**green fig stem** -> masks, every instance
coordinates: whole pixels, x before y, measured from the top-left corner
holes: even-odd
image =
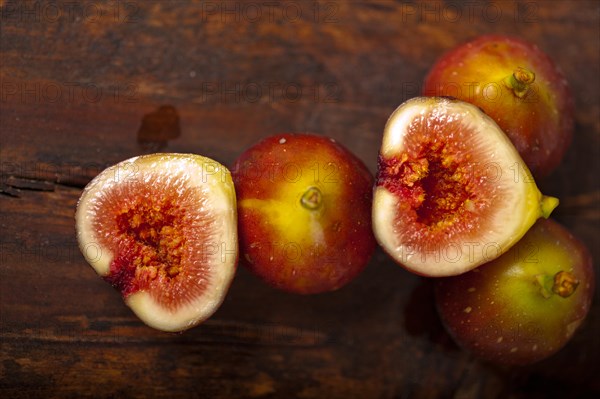
[[[320,190],[316,187],[312,186],[307,189],[307,190],[302,196],[300,201],[303,207],[309,210],[315,210],[319,209],[322,204],[322,194]]]
[[[535,80],[535,73],[525,68],[521,67],[517,67],[511,75],[506,77],[504,80],[505,85],[519,98],[523,98],[526,94],[530,86]]]
[[[547,219],[555,208],[558,206],[559,202],[558,198],[542,195],[542,197],[540,203],[541,213],[543,218]]]
[[[540,292],[545,299],[546,299],[550,298],[553,294],[553,290],[552,288],[554,284],[554,279],[553,277],[546,274],[540,274],[536,276],[536,280],[540,287]]]
[[[542,274],[536,276],[536,280],[540,287],[540,291],[543,297],[547,299],[555,294],[563,298],[567,298],[573,294],[579,285],[579,282],[575,276],[571,272],[561,270],[553,276]]]

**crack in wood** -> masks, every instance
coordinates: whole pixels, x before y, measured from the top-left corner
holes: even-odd
[[[21,198],[21,191],[48,192],[54,192],[57,186],[67,188],[83,189],[87,183],[82,183],[67,181],[59,181],[59,179],[54,180],[36,179],[11,175],[7,177],[3,177],[0,183],[0,194],[11,197],[17,198]]]
[[[103,319],[89,320],[85,318],[84,323],[73,319],[71,323],[64,323],[59,327],[39,327],[34,329],[28,328],[20,331],[6,332],[0,332],[0,341],[21,341],[25,339],[33,341],[64,343],[130,343],[143,345],[152,344],[175,340],[180,344],[194,344],[203,343],[249,346],[290,347],[314,347],[323,345],[330,341],[328,335],[321,331],[276,324],[269,324],[261,325],[257,324],[227,321],[208,321],[203,324],[200,335],[163,334],[157,336],[141,331],[147,328],[132,319]]]

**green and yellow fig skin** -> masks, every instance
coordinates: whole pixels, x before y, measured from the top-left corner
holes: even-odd
[[[542,195],[516,149],[495,122],[474,105],[455,99],[436,97],[422,97],[405,101],[391,116],[386,125],[380,151],[372,214],[374,233],[379,244],[398,263],[413,273],[434,277],[457,275],[468,271],[499,256],[515,244],[540,217],[547,217],[558,204],[558,199]]]
[[[443,323],[458,344],[482,359],[501,364],[518,365],[530,364],[546,358],[560,350],[571,338],[588,314],[593,296],[595,279],[591,256],[585,246],[565,228],[552,220],[539,220],[517,244],[501,257],[470,272],[459,276],[437,279],[435,283],[436,304]]]
[[[435,63],[425,80],[423,94],[427,96],[451,96],[475,104],[491,117],[510,138],[536,179],[549,175],[560,163],[572,139],[574,128],[574,101],[568,84],[562,73],[552,60],[535,45],[519,39],[500,35],[485,35],[452,49]]]
[[[240,240],[241,262],[267,283],[284,291],[301,294],[312,294],[336,290],[351,281],[364,269],[376,245],[372,232],[370,217],[373,177],[363,163],[343,146],[326,137],[306,134],[279,134],[265,139],[245,151],[237,160],[232,168],[238,201],[238,227]]]

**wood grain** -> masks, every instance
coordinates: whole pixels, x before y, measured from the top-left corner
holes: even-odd
[[[374,171],[382,129],[391,111],[402,101],[418,94],[426,70],[442,52],[476,35],[493,32],[517,35],[540,45],[562,68],[576,95],[576,134],[562,167],[540,184],[545,192],[562,198],[555,215],[590,247],[596,265],[600,259],[599,225],[600,107],[600,6],[594,1],[485,2],[323,1],[260,2],[160,1],[57,2],[0,0],[0,193],[0,396],[8,398],[56,397],[339,398],[505,398],[588,397],[600,393],[597,370],[600,353],[599,293],[585,326],[564,350],[546,361],[524,368],[505,369],[479,362],[457,348],[438,321],[431,295],[431,282],[403,271],[379,250],[362,276],[337,292],[307,297],[273,291],[241,268],[223,306],[206,324],[182,334],[164,334],[144,326],[124,305],[118,293],[96,276],[76,247],[73,213],[84,185],[105,167],[132,156],[156,150],[201,153],[230,165],[244,149],[266,135],[286,131],[309,131],[334,137],[354,152]],[[143,135],[144,120],[154,120],[162,105],[179,118]]]

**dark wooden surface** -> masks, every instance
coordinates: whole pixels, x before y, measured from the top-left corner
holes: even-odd
[[[562,198],[554,218],[566,225],[591,248],[596,266],[600,259],[599,224],[600,101],[599,97],[600,55],[599,6],[596,1],[541,1],[484,3],[376,1],[368,2],[254,2],[188,1],[28,2],[0,0],[0,107],[1,161],[0,396],[4,398],[161,397],[233,398],[238,397],[293,398],[504,398],[589,397],[599,393],[600,319],[598,293],[588,320],[564,351],[539,364],[521,368],[501,368],[479,362],[457,348],[440,325],[433,306],[430,282],[404,271],[378,250],[363,275],[337,292],[307,297],[274,291],[241,268],[222,307],[206,324],[181,334],[166,334],[145,327],[124,305],[117,291],[97,277],[76,248],[73,214],[82,187],[104,167],[138,154],[157,150],[200,153],[229,164],[247,147],[266,135],[284,131],[310,131],[334,137],[356,153],[374,171],[382,129],[389,114],[403,100],[415,96],[430,65],[445,50],[476,35],[493,32],[513,34],[535,42],[561,66],[574,91],[577,108],[575,138],[560,169],[540,184],[545,192]]]

